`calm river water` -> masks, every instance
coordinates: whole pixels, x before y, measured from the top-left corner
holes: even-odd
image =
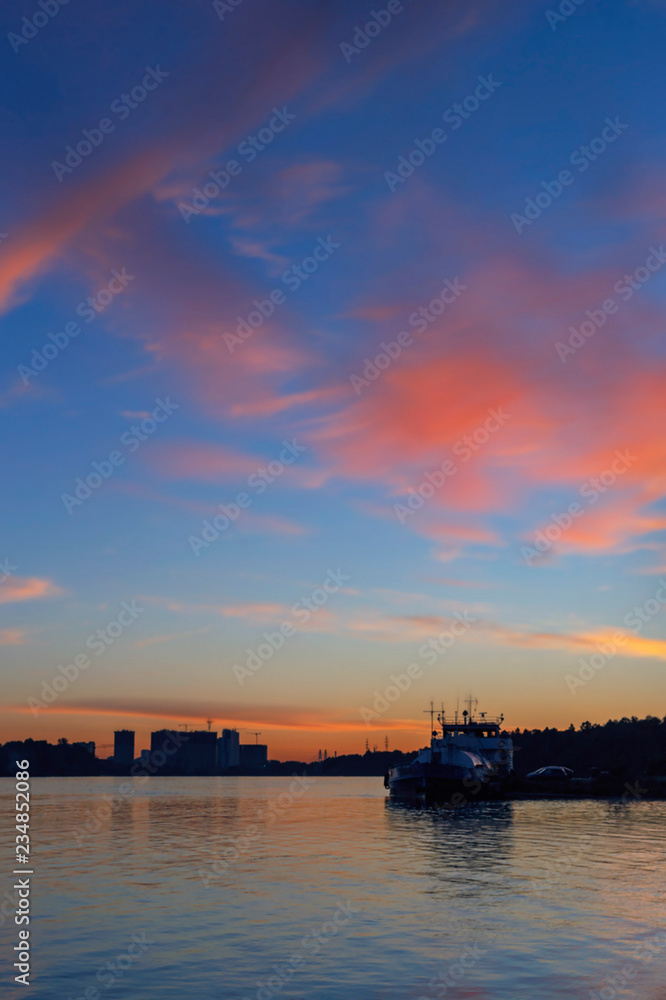
[[[25,996],[32,1000],[82,997],[105,1000],[268,1000],[281,997],[332,1000],[434,1000],[439,997],[487,1000],[554,1000],[617,996],[661,1000],[666,996],[666,920],[665,803],[588,801],[477,803],[456,811],[408,808],[388,803],[380,778],[319,778],[307,786],[290,778],[157,778],[133,782],[130,795],[123,779],[33,779],[31,791],[34,878],[32,900],[33,986],[14,986],[8,960],[18,929],[6,919],[2,927],[2,996]],[[1,842],[6,859],[0,870],[11,872],[12,781],[1,779]]]

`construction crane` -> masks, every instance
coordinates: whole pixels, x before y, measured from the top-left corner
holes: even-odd
[[[178,724],[179,729],[180,728],[183,728],[185,731],[186,733],[188,730],[189,724],[181,723],[182,724]]]
[[[258,738],[261,734],[261,732],[252,731],[248,731],[252,734],[255,735],[255,744],[258,744]]]

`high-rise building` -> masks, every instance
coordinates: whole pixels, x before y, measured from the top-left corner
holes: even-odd
[[[267,764],[267,745],[257,744],[241,744],[239,747],[241,768],[246,769],[257,770],[265,768]]]
[[[217,740],[218,750],[218,763],[221,770],[225,771],[239,766],[240,761],[239,748],[239,735],[236,729],[223,729],[222,736]]]
[[[128,765],[132,765],[134,758],[134,752],[135,732],[128,730],[114,731],[114,752],[113,756],[115,764]]]
[[[180,758],[183,744],[188,734],[177,731],[164,729],[151,733],[151,743],[149,755],[149,760],[154,770],[150,773],[165,774],[182,772],[182,762]]]
[[[151,733],[151,761],[157,768],[156,773],[167,774],[200,775],[216,774],[217,769],[217,736],[216,732],[200,731],[179,732],[168,730],[161,730]]]

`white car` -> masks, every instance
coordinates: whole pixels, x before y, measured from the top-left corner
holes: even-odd
[[[527,779],[546,780],[551,780],[555,779],[564,780],[571,778],[573,774],[573,770],[562,766],[547,766],[532,772],[527,775]]]

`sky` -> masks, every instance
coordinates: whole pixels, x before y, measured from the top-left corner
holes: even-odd
[[[136,729],[138,751],[164,726],[237,727],[243,742],[267,742],[271,758],[300,759],[373,747],[411,749],[426,742],[430,699],[451,715],[469,695],[511,730],[665,713],[666,510],[664,501],[666,226],[663,53],[666,34],[663,3],[414,1],[369,4],[339,0],[250,0],[79,4],[44,0],[46,7],[9,1],[0,15],[3,57],[0,270],[3,514],[0,547],[0,632],[3,700],[0,738],[95,740],[105,757],[117,728]]]

